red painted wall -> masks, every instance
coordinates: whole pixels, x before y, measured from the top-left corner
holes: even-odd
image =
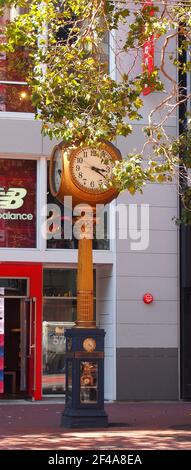
[[[29,297],[36,297],[36,346],[36,389],[33,397],[36,401],[42,398],[42,310],[43,288],[43,269],[41,263],[0,263],[0,277],[25,277],[29,278],[29,287],[30,285]]]

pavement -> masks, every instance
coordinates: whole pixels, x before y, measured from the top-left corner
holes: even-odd
[[[64,406],[60,400],[35,402],[21,401],[0,402],[0,450],[38,450],[42,449],[61,450],[92,450],[96,449],[103,450],[142,450],[191,450],[191,402],[122,402],[106,403],[105,408],[109,418],[109,427],[104,429],[65,429],[60,426],[61,416]]]

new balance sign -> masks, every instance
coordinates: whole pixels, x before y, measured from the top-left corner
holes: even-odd
[[[29,213],[30,214],[22,213],[11,213],[10,211],[8,212],[0,213],[0,220],[29,220],[27,221],[33,220],[33,215]]]
[[[5,188],[0,188],[0,209],[6,209],[4,210],[14,209],[14,210],[19,208],[23,206],[24,202],[23,200],[27,193],[27,190],[24,188],[9,188],[6,193],[4,189]]]

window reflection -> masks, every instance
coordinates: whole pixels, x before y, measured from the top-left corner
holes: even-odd
[[[23,48],[19,49],[13,53],[8,53],[2,52],[0,55],[0,80],[2,81],[25,82],[26,80],[27,73],[29,69],[30,64],[29,55],[27,50]]]
[[[0,111],[19,112],[26,112],[33,113],[34,109],[31,102],[31,95],[30,90],[26,83],[26,77],[29,71],[30,65],[29,51],[24,47],[20,47],[15,51],[11,53],[3,52],[0,53]],[[11,19],[13,21],[16,10],[13,6],[10,10],[6,9],[3,16],[0,19],[0,42],[4,42],[4,25]]]
[[[76,298],[77,294],[77,269],[51,268],[45,268],[44,271],[43,289],[44,301],[49,297],[51,302],[53,298],[57,297],[57,301],[62,298],[65,302],[72,298]],[[93,273],[94,279],[94,298],[96,294],[96,271],[95,268]]]
[[[0,111],[19,112],[24,112],[33,113],[34,109],[31,102],[31,98],[29,88],[28,86],[16,84],[6,84],[0,83]]]
[[[28,287],[27,284],[27,279],[1,278],[0,279],[0,297],[3,296],[7,296],[11,297],[12,296],[23,297],[27,296]]]
[[[43,324],[43,377],[42,381],[43,387],[43,393],[54,393],[64,393],[65,391],[66,380],[65,373],[65,356],[66,348],[64,332],[65,330],[65,326],[63,322],[48,322],[44,321]]]
[[[0,248],[36,248],[36,181],[37,165],[36,161],[30,160],[0,158]]]

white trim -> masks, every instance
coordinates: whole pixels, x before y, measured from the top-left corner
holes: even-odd
[[[26,82],[16,81],[0,80],[0,84],[11,85],[19,85],[23,86],[24,85],[28,86],[28,83]]]
[[[115,30],[111,30],[113,31],[109,32],[109,71],[111,78],[115,80],[116,78],[116,63],[114,50],[115,50],[116,35],[116,31]]]
[[[116,271],[116,255],[117,257],[116,249],[117,251],[116,242],[116,229],[117,231],[116,222],[116,211],[112,209],[111,214],[111,231],[114,235],[114,239],[109,242],[111,243],[112,241],[113,261],[112,279],[111,281],[113,284],[113,298],[112,307],[113,313],[112,311],[113,323],[113,388],[112,399],[116,401],[116,385],[117,375],[116,368],[117,364],[116,364],[117,342],[117,303],[116,282],[117,278]],[[117,204],[117,200],[114,200],[112,204],[116,206]]]
[[[37,232],[38,248],[42,251],[40,252],[45,252],[46,248],[46,241],[42,235],[41,226],[41,219],[42,207],[46,205],[47,201],[46,195],[47,191],[47,186],[46,182],[47,176],[47,170],[46,157],[42,156],[39,160],[38,171],[39,169],[38,180],[37,189],[38,193],[37,206]]]
[[[5,158],[10,159],[14,159],[33,160],[37,160],[43,156],[40,154],[21,153],[12,153],[0,152],[0,159],[4,159]]]
[[[30,120],[35,121],[35,115],[34,113],[30,113],[18,112],[0,111],[0,119],[6,119],[23,120]]]
[[[117,229],[116,224],[116,211],[111,210],[113,205],[115,209],[117,202],[116,198],[112,203],[110,207],[110,250],[112,250],[113,258],[113,262],[112,277],[111,282],[113,282],[113,297],[112,308],[113,312],[111,313],[113,317],[113,359],[112,357],[113,363],[113,369],[112,400],[116,400],[117,377],[116,366],[117,342],[117,302],[116,297],[117,299],[116,286],[116,255],[117,257],[116,249],[117,251],[116,232]],[[115,53],[116,35],[116,31],[114,30],[109,33],[109,46],[110,58],[109,62],[110,66],[110,74],[112,79],[116,80],[116,62]],[[114,234],[114,238],[112,238],[112,234]]]
[[[40,239],[39,235],[40,229],[40,219],[39,221],[40,215],[40,210],[41,192],[41,187],[40,183],[41,173],[41,166],[40,164],[41,160],[39,159],[37,160],[36,177],[36,217],[36,247],[39,248],[40,248]]]
[[[42,263],[46,264],[48,263],[65,264],[69,264],[69,265],[77,263],[77,250],[61,249],[63,250],[50,250],[41,251],[35,248],[30,249],[26,248],[0,248],[0,256],[1,262],[18,262],[22,263],[25,262]],[[114,254],[109,251],[94,251],[93,256],[93,260],[94,264],[104,265],[113,264],[114,260]]]
[[[47,263],[45,264],[44,262],[43,266],[43,270],[48,269],[75,269],[77,268],[76,263],[72,264],[72,263],[69,265],[64,264],[66,263],[62,263],[61,265],[57,263]]]
[[[177,240],[177,335],[178,355],[178,369],[177,373],[178,377],[178,398],[180,401],[181,397],[181,393],[182,389],[181,382],[181,374],[182,370],[181,361],[181,327],[180,322],[181,324],[180,315],[181,311],[180,296],[180,229],[176,232]],[[180,215],[179,192],[178,184],[177,186],[177,216],[179,219]],[[177,137],[179,133],[177,127]],[[178,120],[177,123],[178,125]]]

